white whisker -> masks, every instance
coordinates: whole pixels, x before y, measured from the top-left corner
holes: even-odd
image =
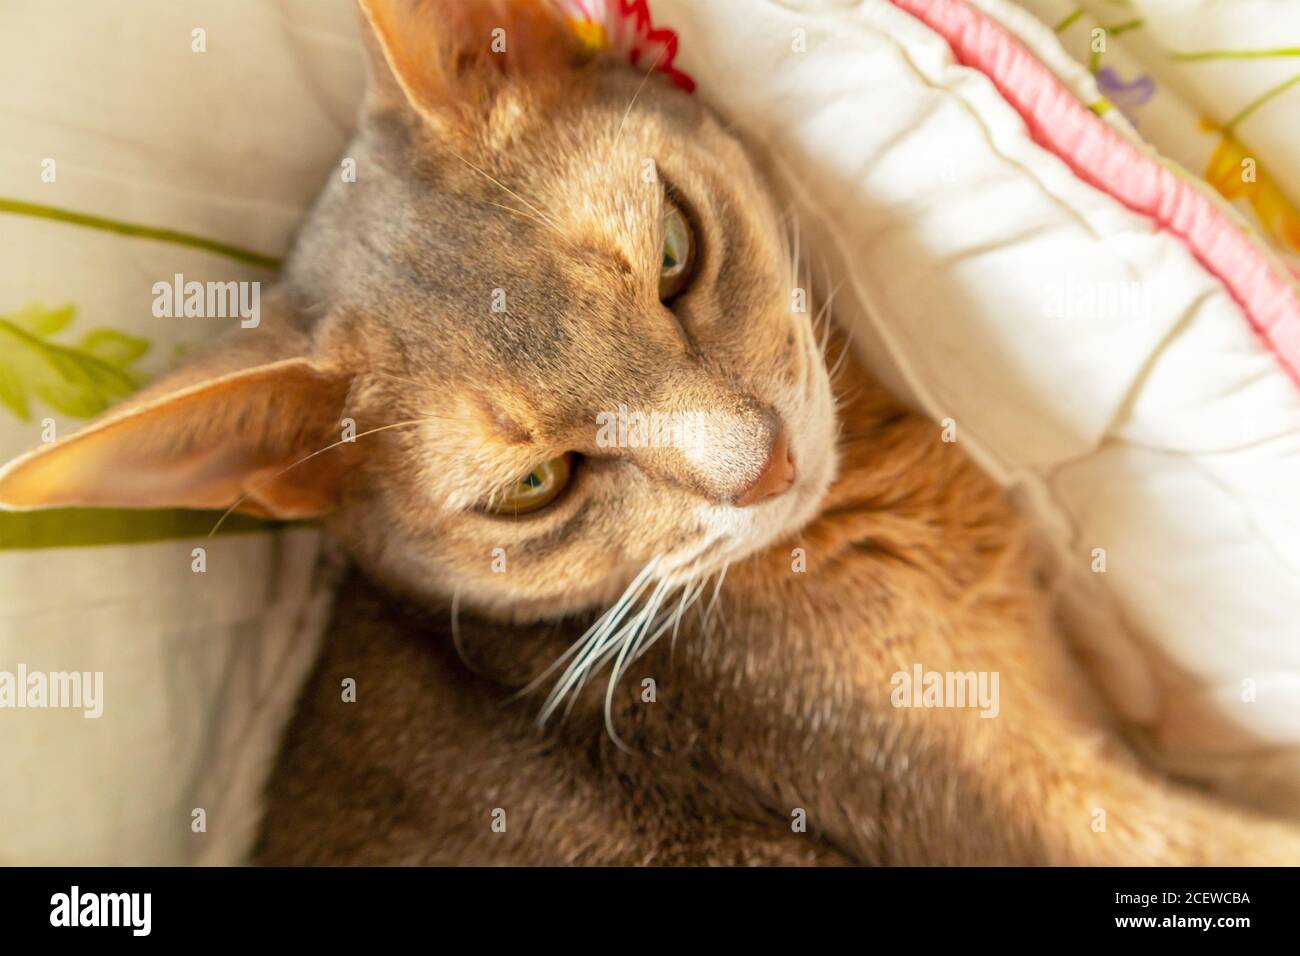
[[[793,220],[794,242],[793,262],[795,267],[795,273],[794,277],[797,282],[799,276],[799,269],[803,260],[802,249],[802,233],[800,225],[800,221],[797,216]]]
[[[671,646],[674,652],[676,645],[681,623],[686,611],[693,605],[703,591],[707,579],[702,579],[690,583],[683,593],[676,612],[673,618],[673,630],[671,642]]]
[[[579,638],[545,670],[520,690],[513,695],[511,699],[518,699],[535,691],[545,680],[549,676],[567,660],[575,655],[585,646],[591,637],[619,608],[620,604],[627,596],[626,590],[624,595],[612,606],[600,615]]]
[[[707,626],[711,618],[730,564],[724,565],[719,575],[710,600],[703,617],[703,625]]]
[[[852,330],[850,329],[845,334],[843,344],[839,355],[829,372],[828,377],[829,381],[833,385],[838,375],[842,370],[850,350],[852,339]]]
[[[566,717],[591,676],[605,666],[614,655],[619,655],[620,663],[623,649],[649,626],[653,624],[653,618],[662,599],[658,594],[667,585],[661,580],[656,585],[645,605],[637,610],[604,644],[599,650],[595,652],[576,685],[570,693],[566,711]],[[610,682],[616,682],[621,672],[616,668]],[[618,742],[616,735],[610,735]]]
[[[629,653],[633,652],[654,622],[664,598],[670,586],[667,581],[660,581],[643,608],[639,611],[633,627],[627,636],[622,639],[617,658],[614,663],[607,686],[604,707],[604,717],[607,732],[616,745],[627,752],[631,752],[614,729],[612,710],[614,693],[624,668],[624,663]]]
[[[543,212],[540,208],[469,160],[448,147],[448,151],[467,167],[476,172],[521,203],[534,214],[538,221],[551,229],[558,235],[564,237],[563,233],[551,218]],[[521,211],[496,203],[490,203],[521,215]]]
[[[303,464],[327,452],[344,444],[352,443],[366,436],[392,429],[423,424],[435,420],[427,416],[422,418],[407,420],[370,429],[334,442],[300,458],[271,476],[272,480],[280,477]],[[214,536],[228,517],[238,509],[253,494],[251,490],[240,495],[237,500],[222,513],[208,534],[208,538]]]
[[[617,128],[611,144],[607,166],[612,163],[615,150],[625,124],[639,96],[662,59],[667,50],[666,46],[660,50],[659,54],[646,72],[628,104]]]
[[[537,718],[538,725],[545,725],[562,707],[565,717],[569,714],[591,677],[607,666],[611,669],[604,699],[604,719],[610,739],[623,750],[629,748],[615,730],[613,701],[618,684],[630,665],[646,654],[665,633],[672,632],[674,645],[685,615],[705,590],[708,578],[697,577],[699,556],[687,562],[683,571],[666,571],[663,577],[655,576],[666,560],[660,556],[651,560],[636,576],[616,601],[559,658],[514,697],[519,697],[531,692],[563,666],[563,671],[554,681]]]
[[[538,719],[539,725],[545,723],[576,684],[585,677],[602,653],[622,632],[621,623],[646,587],[660,560],[656,557],[650,561],[636,577],[612,608],[602,615],[559,661],[550,668],[547,673],[557,667],[567,656],[575,656],[548,695]]]

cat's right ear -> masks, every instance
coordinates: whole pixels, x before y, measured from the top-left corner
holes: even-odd
[[[436,117],[446,109],[476,98],[484,83],[500,76],[554,74],[581,63],[590,54],[554,4],[544,0],[357,0],[363,15],[363,35],[368,54],[372,87],[384,93],[401,97],[425,117]]]
[[[346,456],[333,451],[312,458],[314,452],[338,442],[349,377],[308,357],[308,337],[291,329],[232,332],[226,341],[79,431],[0,467],[0,510],[29,510],[66,506],[223,509],[233,506],[243,513],[286,519],[314,517],[332,510],[337,503]]]

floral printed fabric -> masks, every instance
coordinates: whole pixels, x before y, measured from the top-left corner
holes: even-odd
[[[1019,4],[1053,29],[1064,48],[1094,74],[1102,99],[1092,105],[1099,113],[1116,108],[1164,155],[1207,181],[1263,234],[1292,271],[1300,275],[1300,59],[1300,4],[1267,3],[1256,0],[1178,0],[1018,0]]]
[[[1096,79],[1088,69],[1098,69],[1110,35],[1139,28],[1141,20],[1097,28],[1087,69],[1069,58],[1049,28],[1021,10],[998,0],[892,0],[944,37],[960,63],[983,72],[1026,122],[1035,141],[1059,156],[1082,181],[1103,191],[1182,240],[1199,261],[1229,289],[1247,318],[1294,380],[1300,383],[1300,287],[1274,248],[1211,184],[1157,153],[1098,91]],[[1291,85],[1286,82],[1260,95],[1229,123],[1229,128]],[[1242,157],[1240,179],[1251,186],[1257,184],[1257,162],[1251,157]],[[1081,19],[1077,9],[1056,26],[1057,33]]]
[[[237,323],[219,318],[158,318],[152,307],[158,281],[273,281],[275,263],[316,192],[336,167],[365,78],[351,0],[225,0],[196,17],[190,5],[157,0],[118,4],[10,0],[0,5],[0,231],[0,463],[74,429]],[[209,537],[216,515],[176,510],[59,509],[41,512],[0,512],[0,670],[102,673],[103,711],[97,719],[46,709],[5,710],[0,722],[0,768],[21,786],[0,787],[0,861],[9,864],[167,865],[240,863],[257,830],[263,780],[324,626],[332,590],[317,531],[240,520],[237,532]],[[206,832],[190,829],[195,807],[207,811]],[[202,26],[207,44],[199,53],[192,31]],[[195,548],[205,549],[202,574],[193,565]]]
[[[675,31],[655,22],[648,0],[552,0],[564,13],[575,31],[590,47],[614,49],[625,54],[631,64],[649,70],[657,70],[669,76],[678,87],[691,93],[695,86],[694,80],[675,65],[679,39]]]

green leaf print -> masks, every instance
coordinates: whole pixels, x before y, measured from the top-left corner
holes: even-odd
[[[118,367],[129,365],[146,353],[150,346],[147,340],[129,335],[109,328],[100,328],[87,333],[82,339],[79,345],[79,350]]]
[[[69,325],[75,316],[75,306],[69,305],[56,309],[44,309],[37,302],[13,314],[9,319],[21,328],[40,338],[45,338],[61,331]]]
[[[74,418],[90,418],[139,388],[141,381],[129,367],[149,350],[149,341],[108,328],[92,329],[75,345],[59,343],[49,340],[72,324],[77,310],[71,304],[49,310],[36,302],[10,315],[0,315],[0,403],[23,421],[31,421],[33,396],[54,411]]]

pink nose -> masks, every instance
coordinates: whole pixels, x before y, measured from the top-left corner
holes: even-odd
[[[794,463],[789,451],[787,435],[784,428],[773,443],[768,461],[754,482],[734,500],[738,507],[746,507],[783,493],[792,485],[795,475]]]

